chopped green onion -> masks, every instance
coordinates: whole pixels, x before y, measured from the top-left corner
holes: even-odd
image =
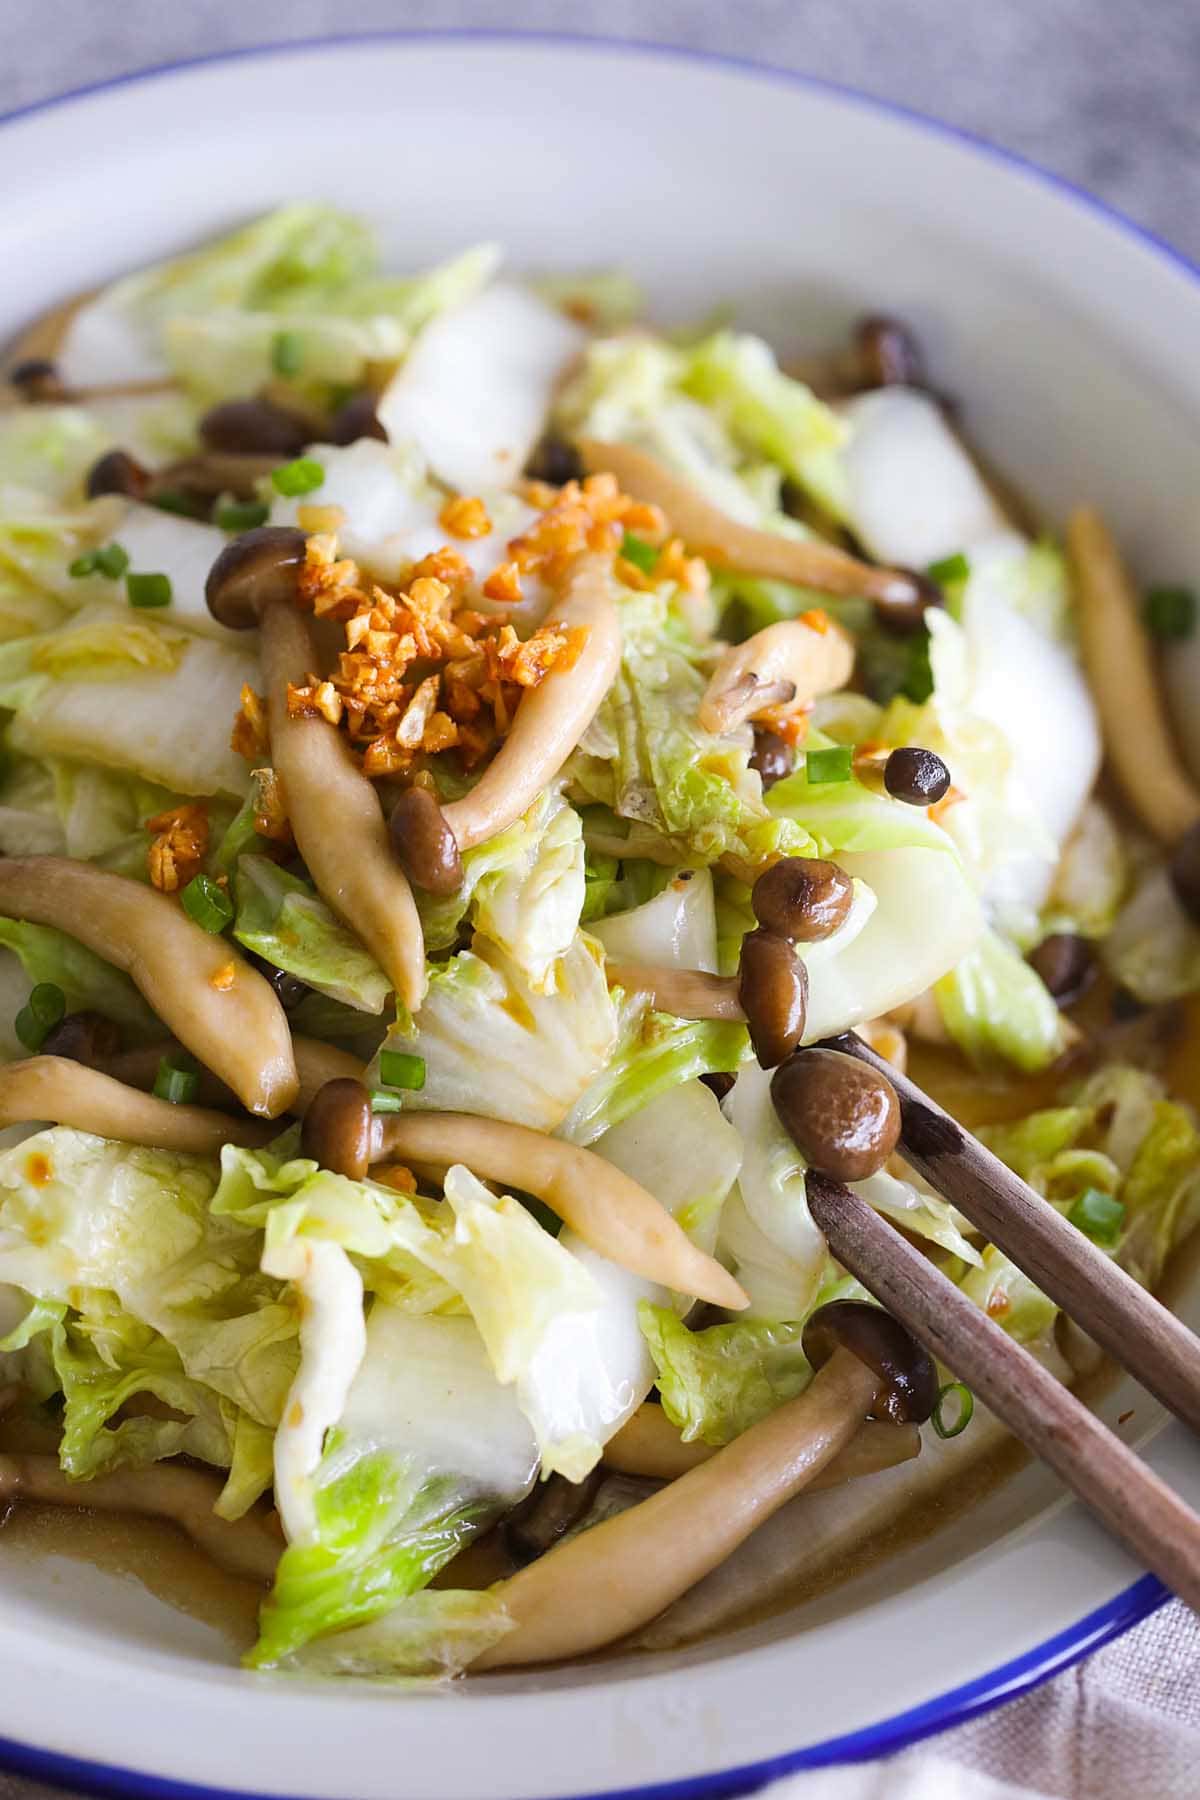
[[[959,552],[928,565],[927,572],[930,578],[942,586],[964,582],[970,577],[970,565],[965,553]]]
[[[1095,1242],[1101,1245],[1112,1245],[1117,1242],[1125,1219],[1126,1209],[1125,1204],[1099,1189],[1088,1188],[1073,1205],[1067,1215],[1069,1221]]]
[[[195,519],[201,514],[202,507],[197,498],[184,492],[175,490],[162,490],[148,496],[148,503],[165,512]]]
[[[271,361],[273,370],[280,376],[286,377],[298,374],[304,362],[304,347],[302,335],[294,331],[285,330],[277,333],[271,343]]]
[[[319,489],[325,481],[325,471],[322,465],[314,459],[307,457],[300,457],[277,468],[272,473],[271,480],[277,492],[286,497],[299,497]]]
[[[107,578],[113,580],[120,578],[128,570],[130,559],[128,553],[119,542],[111,542],[94,552],[96,570]]]
[[[1161,640],[1182,640],[1191,637],[1195,629],[1197,613],[1196,595],[1189,589],[1181,587],[1156,587],[1149,591],[1144,602],[1143,615],[1146,626],[1151,635]]]
[[[66,1011],[66,998],[62,989],[55,984],[42,982],[35,985],[25,1006],[18,1012],[14,1024],[16,1035],[24,1047],[34,1052],[40,1049],[49,1031],[62,1020]]]
[[[182,1067],[172,1063],[167,1056],[160,1060],[153,1087],[153,1093],[159,1098],[174,1104],[186,1104],[195,1098],[199,1085],[199,1074],[196,1069]]]
[[[401,1112],[402,1103],[400,1095],[381,1089],[372,1089],[371,1094],[371,1110],[373,1114],[389,1114]]]
[[[853,760],[853,750],[851,746],[835,746],[830,748],[808,751],[805,760],[805,774],[809,785],[826,785],[848,781],[851,777]]]
[[[188,916],[203,929],[213,935],[219,934],[234,917],[234,905],[227,892],[210,875],[198,874],[182,889],[180,897],[184,909]]]
[[[220,503],[214,512],[214,521],[219,528],[229,533],[240,533],[263,525],[269,516],[269,506],[263,501],[235,501]]]
[[[931,1416],[931,1423],[936,1434],[943,1439],[950,1439],[958,1436],[965,1430],[973,1415],[975,1400],[972,1392],[963,1382],[950,1382],[941,1387],[937,1396]],[[947,1423],[944,1414],[945,1404],[953,1396],[957,1401],[957,1413],[953,1423]]]
[[[170,605],[172,598],[172,585],[169,577],[162,573],[128,573],[125,578],[126,590],[129,604],[136,608],[147,609]]]
[[[918,705],[924,704],[933,694],[934,682],[930,657],[930,639],[927,630],[911,639],[906,667],[900,691],[907,699]]]
[[[621,548],[621,556],[644,573],[649,574],[654,570],[658,559],[658,552],[656,548],[633,534],[625,531]]]
[[[426,1061],[418,1055],[384,1049],[380,1052],[379,1063],[381,1080],[387,1087],[399,1089],[418,1090],[424,1087],[426,1076]]]
[[[70,563],[68,573],[72,578],[79,579],[98,574],[110,579],[118,579],[129,567],[129,555],[119,543],[114,542],[83,553]]]

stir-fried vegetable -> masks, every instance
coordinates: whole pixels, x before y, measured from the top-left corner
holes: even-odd
[[[948,1468],[982,1436],[969,1391],[930,1361],[833,1258],[808,1206],[817,1175],[841,1177],[1010,1333],[1055,1367],[1056,1304],[894,1156],[901,1111],[886,1079],[823,1041],[858,1027],[892,1058],[923,1036],[997,1107],[986,1141],[1091,1243],[1149,1285],[1200,1214],[1200,1133],[1191,1110],[1121,1055],[1166,1054],[1182,1000],[1200,988],[1200,804],[1159,709],[1156,665],[1190,640],[1194,609],[1186,569],[1139,601],[1096,515],[1076,514],[1068,561],[960,443],[903,328],[877,319],[802,382],[760,337],[723,327],[674,338],[638,321],[639,294],[622,272],[524,278],[484,244],[418,274],[382,274],[368,227],[329,205],[301,201],[101,291],[71,313],[54,369],[21,373],[0,430],[0,1246],[0,1377],[60,1432],[57,1453],[3,1457],[0,1508],[25,1496],[174,1517],[210,1557],[269,1586],[251,1666],[342,1676],[444,1675],[596,1649],[674,1602],[801,1487],[878,1474],[930,1447]],[[490,1544],[539,1561],[488,1590],[454,1558],[501,1523]],[[1103,727],[1105,753],[1158,845],[1094,793]],[[1014,1074],[1038,1077],[1036,1110],[1007,1087]],[[1143,736],[1169,782],[1141,778]]]

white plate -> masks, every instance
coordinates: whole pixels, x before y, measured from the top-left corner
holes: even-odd
[[[894,309],[918,326],[941,384],[965,397],[976,437],[1054,512],[1085,494],[1107,507],[1144,576],[1179,581],[1200,575],[1195,443],[1200,412],[1200,299],[1195,271],[1082,196],[955,134],[845,93],[765,70],[633,47],[523,38],[376,39],[248,54],[116,83],[13,116],[0,131],[5,210],[0,339],[48,304],[292,196],[324,196],[369,214],[398,266],[416,265],[479,238],[500,237],[527,266],[623,263],[648,282],[663,313],[698,316],[729,296],[783,347],[831,338],[863,307]],[[919,1547],[783,1619],[684,1652],[468,1684],[432,1696],[281,1681],[240,1673],[215,1635],[126,1580],[62,1558],[0,1550],[0,1734],[7,1763],[82,1786],[155,1795],[214,1788],[270,1796],[517,1800],[633,1789],[712,1796],[740,1791],[786,1769],[880,1753],[996,1703],[1088,1651],[1159,1604],[1163,1591],[1034,1470]],[[1154,1466],[1200,1504],[1200,1460],[1182,1431],[1128,1384],[1103,1407],[1109,1420],[1130,1405]]]

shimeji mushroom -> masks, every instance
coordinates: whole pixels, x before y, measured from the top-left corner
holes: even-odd
[[[1106,751],[1128,806],[1156,838],[1170,846],[1178,844],[1200,821],[1200,791],[1181,763],[1170,734],[1147,636],[1141,622],[1139,597],[1108,528],[1099,514],[1088,508],[1078,508],[1067,523],[1067,544],[1078,602],[1079,637],[1083,662],[1099,713]]]
[[[41,1055],[0,1067],[0,1127],[35,1121],[63,1125],[110,1139],[164,1150],[217,1155],[226,1142],[256,1148],[278,1134],[275,1125],[189,1104],[178,1104],[128,1085],[84,1063],[59,1056]]]
[[[363,1064],[351,1054],[321,1040],[293,1034],[292,1045],[299,1085],[288,1111],[302,1117],[318,1091],[328,1082],[347,1077],[362,1080]],[[123,1083],[145,1090],[152,1087],[163,1059],[170,1060],[180,1047],[173,1039],[93,1059],[59,1047],[50,1034],[42,1048],[58,1055],[72,1055],[75,1060],[88,1061]],[[224,1111],[238,1102],[231,1089],[208,1069],[200,1068],[197,1094],[203,1104]],[[69,1015],[64,1024],[77,1015]]]
[[[62,929],[129,975],[166,1026],[203,1063],[226,1082],[249,1111],[272,1118],[289,1109],[295,1098],[298,1084],[287,1017],[268,983],[225,938],[207,933],[165,895],[140,882],[71,858],[47,856],[0,859],[0,914]]]
[[[799,618],[781,621],[726,649],[713,672],[697,715],[702,728],[717,735],[729,733],[742,723],[768,712],[774,717],[809,708],[814,699],[845,687],[854,666],[854,645],[848,635],[833,622],[818,614],[819,624]]]
[[[805,1328],[802,1347],[817,1372],[809,1388],[643,1502],[573,1538],[494,1589],[516,1627],[473,1662],[476,1670],[545,1662],[583,1655],[621,1638],[652,1619],[729,1556],[763,1522],[811,1482],[852,1441],[867,1415],[903,1424],[928,1419],[938,1396],[936,1372],[931,1358],[892,1316],[869,1303],[842,1301],[818,1309]]]
[[[236,630],[258,626],[274,769],[282,785],[297,846],[322,897],[353,928],[387,974],[403,1004],[411,1011],[418,1009],[426,984],[422,929],[410,889],[389,848],[387,830],[375,789],[354,761],[345,737],[324,718],[290,716],[287,701],[288,684],[302,685],[319,663],[310,625],[297,606],[297,579],[306,555],[306,536],[295,528],[263,526],[233,540],[215,561],[206,585],[207,607],[219,623]]]
[[[148,1468],[121,1470],[81,1482],[64,1474],[54,1456],[43,1454],[0,1454],[0,1514],[21,1500],[100,1511],[165,1518],[178,1525],[211,1560],[234,1575],[265,1584],[271,1580],[284,1546],[274,1515],[252,1510],[233,1522],[222,1519],[213,1512],[224,1481],[182,1464],[160,1462]]]
[[[393,847],[415,884],[433,893],[453,892],[461,880],[460,853],[488,840],[520,818],[556,774],[584,734],[617,673],[621,655],[621,631],[612,591],[611,557],[589,552],[576,561],[563,602],[547,621],[586,633],[582,647],[570,667],[551,668],[542,681],[523,695],[506,739],[478,782],[465,795],[443,807],[420,789],[411,789],[398,800],[390,820]]]
[[[446,1112],[373,1115],[369,1091],[361,1082],[337,1080],[320,1090],[305,1116],[302,1152],[336,1172],[361,1180],[373,1162],[401,1159],[416,1168],[441,1174],[454,1163],[463,1163],[481,1178],[515,1187],[540,1199],[592,1247],[623,1268],[685,1294],[734,1310],[748,1303],[742,1288],[716,1260],[696,1247],[672,1217],[646,1189],[598,1155],[532,1129],[483,1116]]]
[[[719,1449],[700,1439],[685,1441],[660,1404],[644,1402],[605,1445],[603,1459],[606,1466],[620,1473],[658,1480],[673,1480],[717,1455]],[[808,1483],[808,1491],[817,1491],[886,1470],[920,1454],[920,1434],[917,1425],[866,1420],[848,1444]]]
[[[584,439],[577,446],[589,473],[612,472],[625,492],[641,501],[661,507],[676,534],[715,567],[793,582],[835,596],[858,596],[875,601],[880,607],[906,621],[918,616],[927,596],[923,583],[909,573],[867,564],[818,537],[794,538],[748,526],[729,517],[648,453],[631,445]]]

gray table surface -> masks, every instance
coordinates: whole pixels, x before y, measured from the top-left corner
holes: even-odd
[[[0,114],[79,85],[168,61],[244,46],[350,31],[500,27],[631,37],[728,52],[810,72],[916,108],[987,137],[1088,188],[1200,261],[1200,111],[1195,94],[1200,57],[1200,9],[1193,0],[1153,0],[1135,13],[1110,0],[784,0],[610,0],[605,7],[527,0],[356,0],[353,11],[327,0],[125,0],[0,0]],[[1070,1767],[1038,1735],[1067,1708],[1080,1678],[1070,1675],[991,1720],[936,1740],[942,1755],[1064,1795],[1096,1794],[1099,1771]],[[1169,1642],[1188,1691],[1200,1668],[1183,1614],[1167,1639],[1147,1627],[1095,1662],[1096,1674],[1116,1656],[1159,1663]],[[42,1791],[0,1776],[0,1800],[33,1800]],[[1164,1772],[1142,1792],[1188,1793]],[[1152,1714],[1124,1734],[1157,1735]]]

